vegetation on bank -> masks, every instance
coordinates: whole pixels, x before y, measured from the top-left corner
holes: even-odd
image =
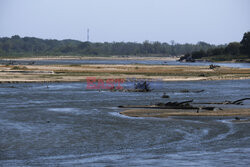
[[[9,38],[6,37],[0,38],[0,57],[19,57],[23,56],[27,57],[38,56],[72,55],[105,56],[120,55],[153,56],[162,55],[166,56],[175,55],[183,55],[195,51],[203,50],[207,50],[220,47],[225,47],[224,45],[218,46],[213,45],[203,42],[199,42],[196,44],[178,44],[171,40],[171,44],[165,43],[156,42],[152,42],[146,41],[142,43],[130,42],[115,42],[109,43],[107,42],[101,43],[83,42],[75,40],[52,40],[42,39],[31,37],[26,37],[22,38],[16,35]]]
[[[181,56],[180,61],[186,60],[187,61],[194,61],[197,59],[201,59],[213,61],[230,61],[234,60],[239,61],[250,62],[250,32],[246,32],[248,33],[245,33],[241,42],[233,42],[229,43],[226,47],[221,47],[213,48],[209,49],[206,51],[202,49],[199,51],[195,51],[185,54],[182,58]]]
[[[124,79],[128,78],[133,79],[147,79],[152,80],[175,81],[205,80],[217,80],[250,79],[250,68],[234,68],[222,67],[214,69],[211,69],[207,66],[185,66],[157,65],[159,66],[151,65],[128,65],[124,66],[118,65],[82,65],[78,66],[64,65],[27,65],[23,66],[17,65],[0,65],[0,83],[29,82],[79,82],[86,81],[86,77],[95,77],[99,79]]]

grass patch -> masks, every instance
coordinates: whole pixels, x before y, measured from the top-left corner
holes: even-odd
[[[68,66],[75,67],[80,67],[82,65],[80,64],[72,64]]]
[[[25,70],[29,69],[25,66],[15,66],[10,69],[12,70]]]

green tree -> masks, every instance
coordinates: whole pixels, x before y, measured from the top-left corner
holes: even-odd
[[[143,47],[142,51],[144,54],[148,54],[152,53],[153,50],[152,45],[153,44],[149,44],[151,43],[147,40],[143,42]]]
[[[198,51],[196,51],[192,52],[192,58],[197,59],[199,59],[206,56],[206,52],[202,50]]]
[[[3,51],[8,52],[10,51],[11,45],[9,42],[4,42],[6,43],[3,43],[2,47]]]
[[[243,37],[242,41],[240,42],[242,46],[241,47],[241,52],[242,54],[246,54],[250,56],[250,32],[246,32]]]
[[[241,44],[238,42],[231,42],[233,43],[229,43],[227,47],[225,48],[225,52],[226,54],[235,55],[239,55],[240,54],[240,50]]]
[[[10,38],[12,39],[20,39],[20,36],[19,35],[15,35]]]

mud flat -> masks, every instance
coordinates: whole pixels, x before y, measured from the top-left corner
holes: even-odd
[[[0,83],[11,82],[77,82],[86,81],[86,77],[94,77],[102,79],[117,78],[127,79],[131,78],[142,79],[153,79],[164,81],[184,81],[207,80],[229,80],[250,79],[250,68],[238,68],[222,67],[210,70],[208,66],[187,66],[165,65],[113,65],[102,64],[98,65],[24,65],[0,65]]]

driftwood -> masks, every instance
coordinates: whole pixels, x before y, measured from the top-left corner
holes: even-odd
[[[193,91],[193,93],[200,93],[206,91],[204,90],[196,90],[198,91]]]
[[[198,107],[193,107],[195,106],[190,105],[190,102],[193,102],[193,100],[189,100],[191,101],[175,102],[160,103],[153,105],[144,105],[138,106],[140,105],[136,106],[117,106],[120,108],[143,108],[158,109],[198,109]]]
[[[110,89],[111,92],[149,92],[147,90],[139,89]]]
[[[202,89],[203,90],[190,90],[184,89],[179,91],[182,93],[200,93],[206,91]]]
[[[193,55],[187,54],[181,57],[180,58],[178,61],[183,62],[195,62],[196,60],[191,56]]]
[[[150,83],[149,83],[145,81],[143,82],[138,82],[134,84],[134,89],[137,90],[142,90],[144,92],[149,92],[153,90],[150,88]]]
[[[159,103],[155,105],[156,108],[171,109],[196,109],[198,108],[191,105],[190,106],[190,102],[194,101],[192,100],[189,101],[177,102],[170,102],[163,104],[165,103]]]
[[[237,104],[238,105],[242,104],[242,102],[246,100],[250,100],[250,98],[242,98],[244,99],[240,99],[232,102],[232,104]]]
[[[153,90],[152,88],[151,90],[150,83],[146,81],[142,82],[138,82],[134,84],[134,88],[132,89],[115,89],[114,87],[111,89],[109,90],[112,92],[118,92],[116,91],[121,92],[149,92]]]
[[[212,110],[212,111],[217,109],[222,110],[221,108],[211,107],[205,107],[207,106],[199,107],[193,106],[189,103],[193,102],[193,100],[189,100],[189,101],[178,102],[174,102],[160,103],[153,105],[137,105],[131,106],[133,105],[129,106],[117,106],[120,108],[136,108],[153,109],[185,109],[183,110],[187,109],[188,110],[193,109],[197,110],[197,114],[200,110]]]
[[[242,105],[243,101],[248,100],[250,100],[250,98],[244,98],[234,101],[229,101],[213,103],[192,103],[193,101],[193,100],[178,102],[172,102],[162,103],[158,103],[154,105],[144,105],[126,106],[117,106],[120,108],[137,108],[154,109],[188,109],[186,110],[192,109],[196,109],[198,114],[201,110],[209,110],[214,111],[218,109],[218,110],[222,110],[221,108],[210,106],[194,106],[189,103],[195,104],[220,104],[224,105],[225,104]]]
[[[235,101],[231,101],[217,102],[203,103],[193,103],[196,104],[216,104],[229,105],[229,104],[234,105],[242,105],[243,101],[248,100],[250,100],[250,98],[242,98],[244,99],[240,99]]]
[[[215,65],[212,64],[208,66],[210,67],[208,68],[213,69],[221,67],[219,65]]]
[[[162,98],[170,98],[170,96],[169,96],[164,92],[162,96]]]
[[[212,111],[219,109],[220,110],[224,110],[222,108],[212,107],[202,107],[199,109],[210,110],[214,110]]]

